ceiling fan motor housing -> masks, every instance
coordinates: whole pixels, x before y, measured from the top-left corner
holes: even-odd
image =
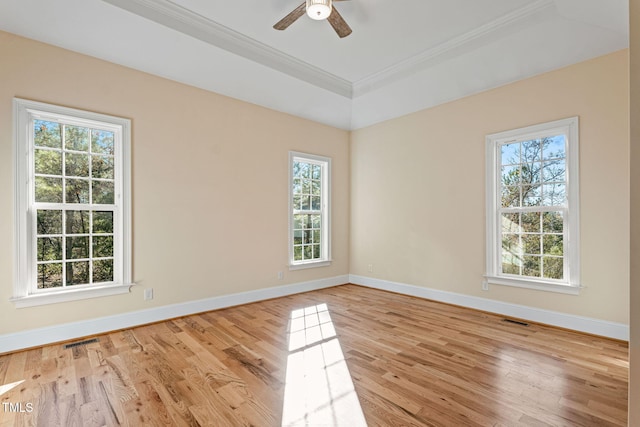
[[[332,0],[306,0],[306,12],[309,17],[315,20],[323,20],[329,17],[331,13],[332,9]]]

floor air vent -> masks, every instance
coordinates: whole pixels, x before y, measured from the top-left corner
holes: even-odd
[[[512,319],[504,318],[503,321],[506,322],[515,324],[523,326],[529,326],[529,324],[525,322]]]
[[[98,338],[94,338],[92,339],[84,340],[76,342],[66,344],[62,347],[65,349],[73,348],[76,347],[89,344],[98,342]]]

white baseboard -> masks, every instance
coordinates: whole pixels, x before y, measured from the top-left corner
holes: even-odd
[[[369,287],[461,306],[521,319],[601,336],[627,341],[629,340],[629,325],[590,318],[541,309],[483,298],[427,288],[356,275],[349,275],[349,282],[355,284]]]
[[[342,275],[333,277],[287,285],[186,302],[104,317],[76,322],[56,325],[15,333],[0,335],[0,354],[24,349],[108,332],[193,314],[274,298],[340,285],[348,283],[349,275]]]

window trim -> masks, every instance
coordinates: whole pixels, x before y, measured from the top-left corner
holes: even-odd
[[[296,270],[328,266],[332,263],[331,253],[331,158],[317,155],[293,151],[289,151],[288,172],[288,264],[289,270]],[[294,261],[293,222],[293,167],[294,161],[303,161],[320,164],[322,168],[322,191],[321,195],[322,199],[321,218],[322,223],[321,228],[323,257],[317,260],[301,261]]]
[[[485,283],[510,286],[577,295],[582,287],[580,279],[579,192],[579,119],[578,116],[491,134],[486,136],[486,260]],[[500,273],[499,261],[501,257],[501,229],[498,203],[501,199],[499,177],[501,177],[499,150],[500,145],[507,142],[524,141],[554,134],[566,134],[566,194],[567,198],[564,234],[565,247],[564,264],[567,277],[563,280],[541,279],[507,276]]]
[[[9,299],[18,308],[34,306],[117,294],[128,293],[132,285],[131,278],[131,257],[132,253],[131,234],[131,120],[123,118],[18,98],[14,98],[13,103],[14,125],[13,129],[14,171],[14,272],[13,296]],[[56,119],[85,126],[99,123],[102,128],[116,129],[121,135],[120,143],[115,146],[114,158],[118,159],[115,172],[120,178],[116,180],[115,197],[120,207],[114,211],[114,231],[119,228],[119,244],[114,247],[114,260],[120,264],[120,272],[114,271],[114,283],[100,285],[80,286],[72,289],[64,287],[47,290],[34,290],[31,283],[34,273],[35,260],[33,216],[31,201],[33,189],[31,183],[33,156],[31,120],[41,115],[49,120]]]

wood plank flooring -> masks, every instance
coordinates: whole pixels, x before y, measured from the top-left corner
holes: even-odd
[[[626,343],[533,324],[526,326],[506,322],[499,316],[353,285],[346,285],[187,317],[98,336],[99,342],[68,349],[55,345],[0,356],[0,426],[102,426],[106,425],[235,426],[323,425],[420,426],[626,426],[627,408],[628,350]]]

